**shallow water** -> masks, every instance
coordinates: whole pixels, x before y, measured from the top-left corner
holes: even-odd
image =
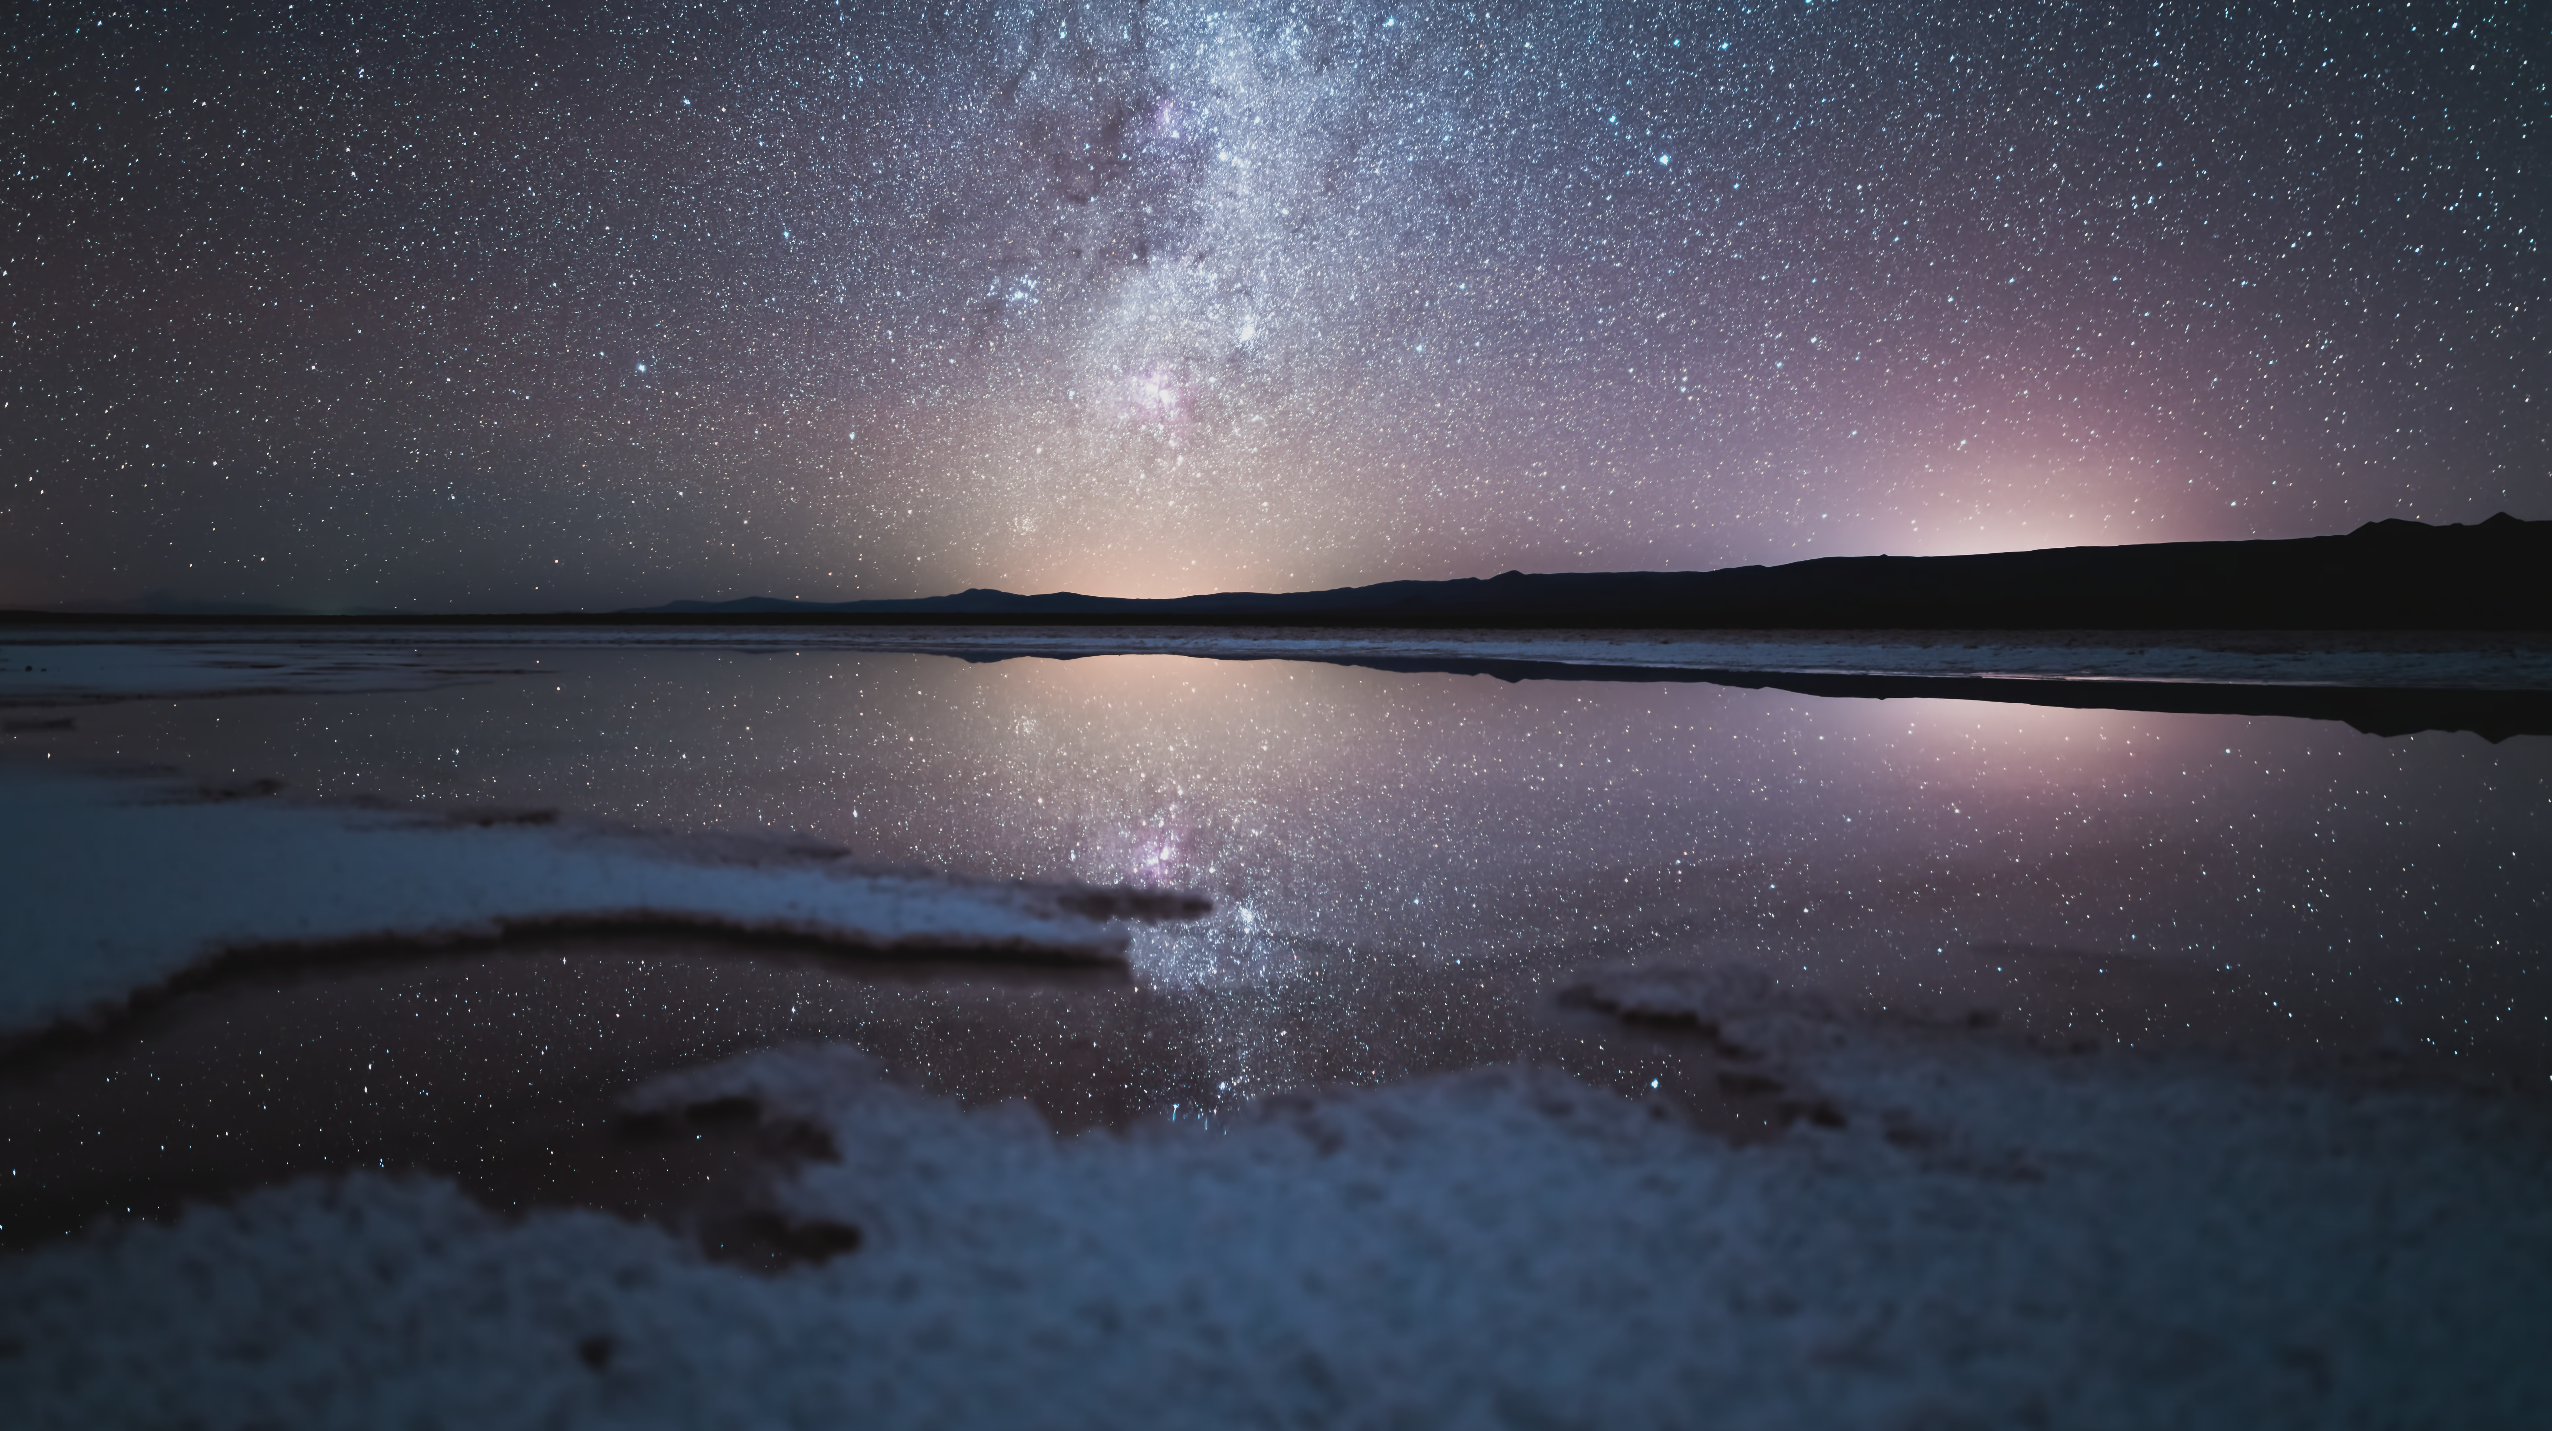
[[[77,709],[70,728],[18,728],[8,744],[64,763],[163,763],[203,777],[278,777],[300,794],[561,808],[652,827],[809,832],[873,860],[981,874],[1191,886],[1216,898],[1209,920],[1140,930],[1126,984],[1056,990],[1013,979],[872,977],[851,966],[714,973],[625,953],[606,983],[714,1024],[715,1034],[628,1042],[629,1069],[594,1054],[586,1083],[791,1036],[854,1038],[914,1078],[971,1099],[1027,1096],[1062,1127],[1114,1124],[1312,1084],[1373,1081],[1521,1057],[1567,1063],[1607,1082],[1709,1085],[1709,1066],[1554,1013],[1553,994],[1590,967],[1666,957],[1741,961],[1856,1003],[1994,1017],[2057,1045],[2203,1043],[2337,1056],[2387,1046],[2498,1077],[2552,1076],[2551,741],[2436,733],[2384,739],[2315,720],[2053,709],[1947,700],[1853,700],[1677,683],[1537,681],[1159,655],[977,661],[913,654],[523,646],[504,654],[520,672],[412,691],[133,702]],[[285,988],[129,1033],[122,1053],[81,1055],[96,1080],[194,1046],[186,1096],[151,1117],[212,1119],[282,1067],[262,1053],[278,1028],[355,1027],[337,1041],[484,1065],[536,1086],[535,1026],[571,1027],[602,986],[478,961],[357,976],[329,1015]],[[401,1036],[384,991],[421,977],[455,993]],[[288,1076],[336,1083],[349,1051]],[[391,1157],[378,1136],[342,1143],[343,1158]]]

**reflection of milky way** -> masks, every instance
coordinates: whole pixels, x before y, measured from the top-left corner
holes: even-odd
[[[2547,496],[2542,317],[2541,59],[2518,11],[1747,6],[1186,4],[611,9],[515,22],[312,4],[270,15],[36,16],[19,32],[14,213],[47,215],[0,238],[20,377],[4,424],[0,598],[167,585],[203,594],[512,604],[769,591],[898,594],[982,584],[1151,594],[1529,568],[1702,565],[1830,552],[2336,530],[2372,514],[2470,518]]]
[[[2544,898],[2552,745],[2434,734],[2387,742],[2330,723],[2032,708],[1956,701],[1841,701],[1695,685],[1528,682],[1148,655],[997,662],[807,650],[801,653],[546,651],[550,679],[407,694],[101,706],[46,742],[60,760],[153,760],[222,778],[269,772],[319,796],[367,791],[439,804],[559,804],[646,826],[812,831],[875,859],[990,875],[1158,883],[1210,892],[1218,908],[1200,924],[1140,928],[1133,951],[1136,982],[1210,1005],[1218,1043],[1200,1052],[1265,1087],[1301,1033],[1406,1050],[1450,1034],[1417,1014],[1431,989],[1528,1022],[1561,983],[1593,965],[1665,955],[1739,960],[1878,1003],[1993,1006],[2035,1027],[2133,1040],[2188,1031],[2347,1047],[2387,1031],[2500,1063],[2542,1064]]]

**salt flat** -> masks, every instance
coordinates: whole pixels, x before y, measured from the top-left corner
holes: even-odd
[[[501,936],[625,926],[773,932],[860,949],[1003,950],[1109,961],[1127,950],[1117,913],[1178,914],[1108,883],[984,880],[881,868],[741,819],[995,844],[931,822],[971,798],[990,829],[1049,841],[1036,868],[1199,872],[1232,883],[1139,974],[1191,1018],[1145,1057],[1102,1063],[1098,1043],[1166,1019],[1128,997],[1107,1022],[1021,992],[986,1062],[1048,1057],[1052,1024],[1116,1087],[1145,1077],[1163,1106],[1066,1133],[1026,1105],[952,1095],[842,1033],[604,1083],[598,1141],[622,1118],[642,1152],[724,1136],[785,1148],[740,1182],[744,1218],[785,1254],[775,1271],[723,1262],[690,1216],[489,1203],[469,1179],[387,1167],[271,1176],[0,1258],[0,1401],[26,1424],[1243,1426],[2530,1426],[2552,1385],[2552,1122],[2540,1077],[2436,1051],[2416,1072],[2379,1032],[2323,1013],[2311,1042],[2244,1053],[1946,1016],[1817,987],[1926,953],[2061,967],[2104,1000],[2146,973],[2175,1001],[2251,1002],[2263,1021],[2499,959],[2507,979],[2445,1006],[2517,1048],[2535,1016],[2535,747],[2245,717],[1944,716],[1679,688],[1510,686],[1374,672],[919,661],[1167,650],[1175,632],[522,633],[16,646],[31,728],[0,765],[0,1031],[120,1010],[239,954],[507,945]],[[2289,656],[2381,684],[2525,690],[2542,657],[2523,643],[2485,650],[2420,637],[2316,651],[2270,639],[1219,633],[1179,654],[2261,681]],[[278,792],[164,770],[51,769],[118,750],[151,758],[139,697],[257,711],[273,750],[315,763]],[[406,721],[440,734],[496,791],[539,786],[541,808],[347,798],[298,722],[393,752],[353,768],[389,780]],[[885,665],[687,657],[696,683],[659,664],[525,680],[548,642],[588,654],[893,650]],[[1447,999],[1510,1010],[1571,1061],[1462,1063]],[[1510,773],[1529,821],[1418,796],[1430,771],[1470,795]],[[629,781],[628,802],[696,823],[680,837],[578,812]],[[2289,945],[2294,978],[2252,989],[2247,930]],[[917,672],[947,694],[906,709],[852,691]],[[2467,883],[2359,896],[2420,856]],[[500,682],[532,701],[358,694]],[[2044,850],[2124,874],[2029,883]],[[1366,1046],[1407,1038],[1406,1062],[1358,1087]],[[1945,855],[1973,856],[1972,899],[1923,915],[1952,886]],[[2381,966],[2350,937],[2395,936],[2421,957]],[[1692,923],[1638,913],[1694,880]],[[1711,1096],[1764,1114],[1742,1138],[1704,1106]],[[669,745],[629,723],[654,710],[698,736]],[[1547,873],[1543,894],[1496,904],[1500,881]],[[240,1048],[242,1089],[281,1066]],[[90,1089],[102,1118],[147,1100]],[[935,748],[925,732],[975,731],[981,746]]]

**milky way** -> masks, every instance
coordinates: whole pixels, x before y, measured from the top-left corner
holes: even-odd
[[[981,585],[1148,595],[1535,570],[1697,567],[1808,556],[2336,531],[2371,517],[2552,516],[2545,167],[2552,37],[2523,6],[1314,5],[1074,4],[410,7],[27,7],[2,40],[0,600],[56,601],[144,591],[337,606],[534,607],[756,594],[907,596]]]

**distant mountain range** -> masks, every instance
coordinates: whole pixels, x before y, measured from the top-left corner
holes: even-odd
[[[1301,593],[1223,593],[1163,599],[1093,597],[1066,592],[1030,596],[980,588],[942,597],[821,603],[758,597],[724,602],[678,601],[627,615],[875,621],[1417,626],[1910,629],[2552,629],[2552,521],[2524,521],[2502,513],[2478,524],[2435,526],[2399,519],[2366,523],[2347,535],[2281,540],[2167,543],[1938,557],[1841,557],[1701,572],[1574,573],[1395,582]]]

